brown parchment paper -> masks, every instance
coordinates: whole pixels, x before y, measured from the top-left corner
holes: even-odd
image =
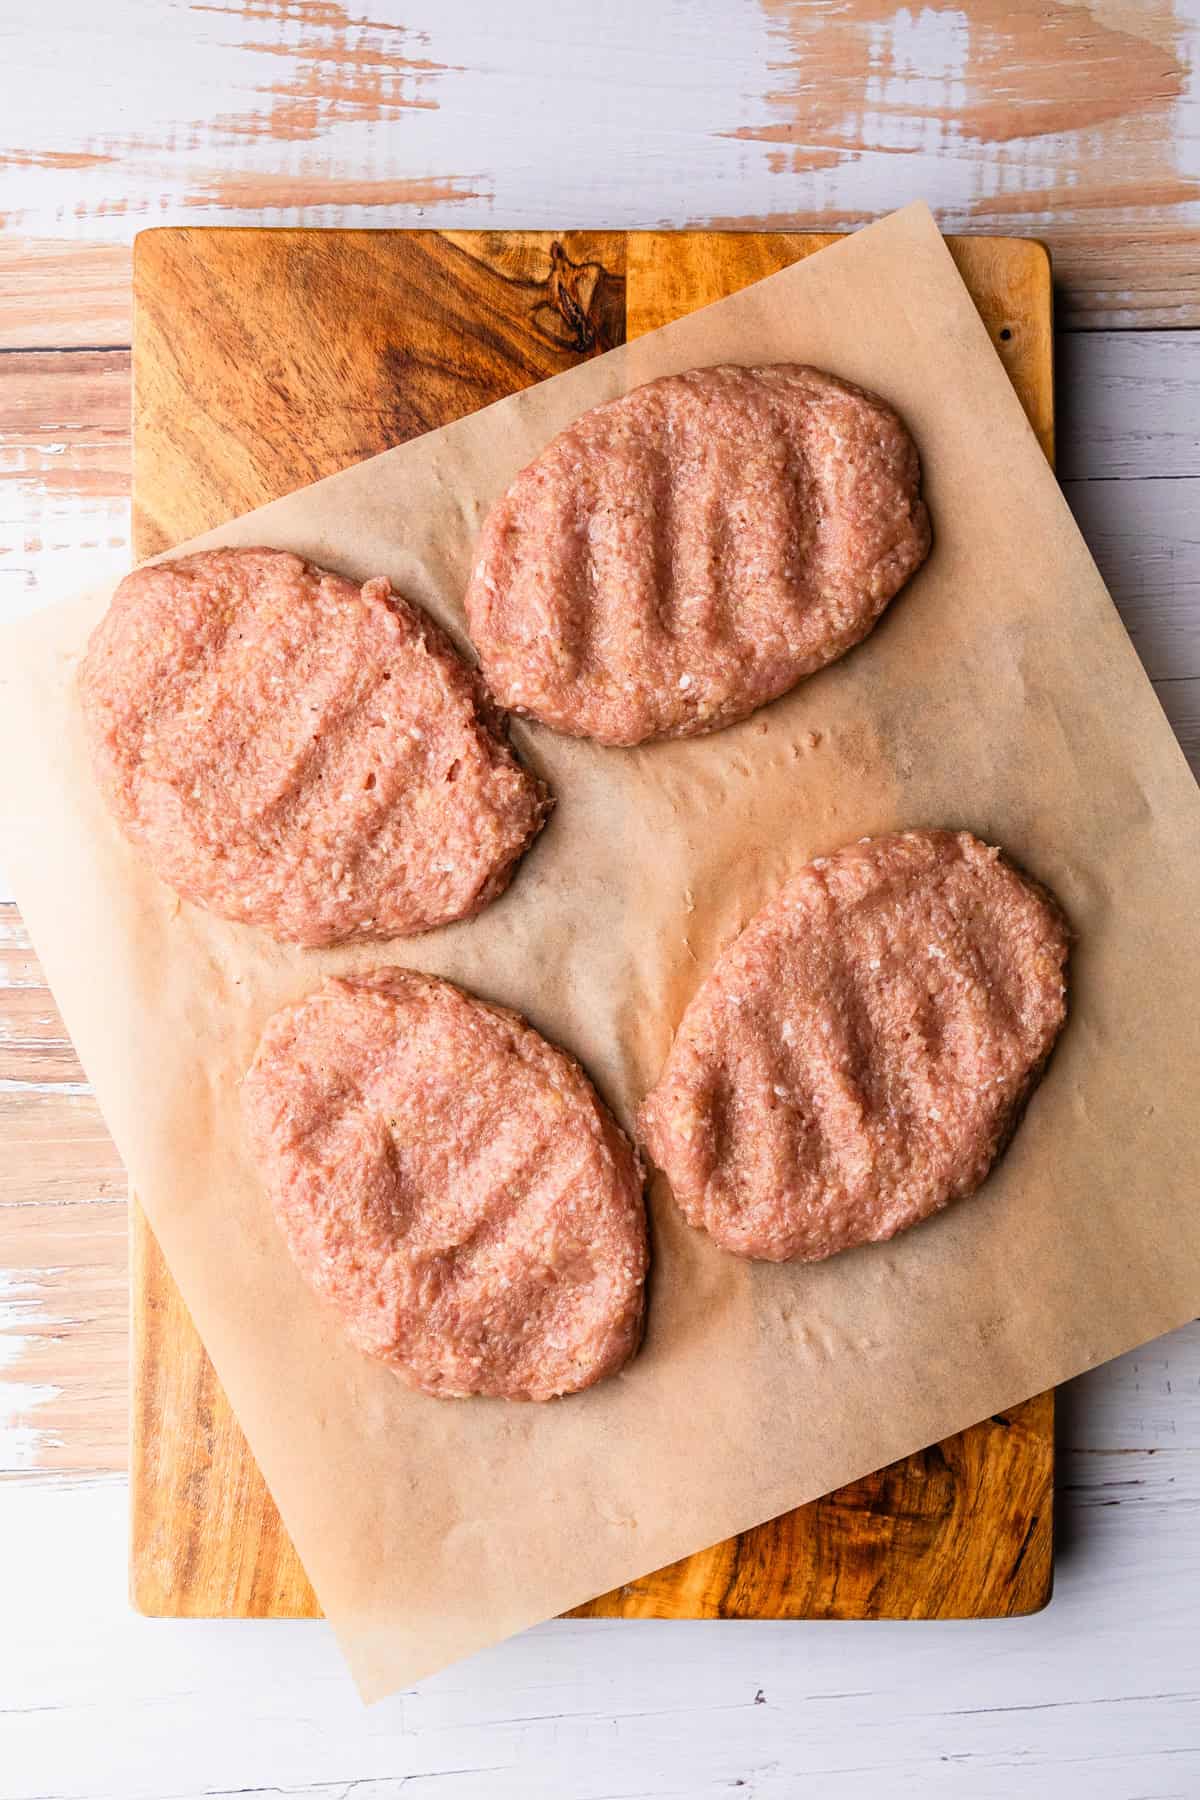
[[[383,573],[461,634],[460,595],[481,513],[522,464],[582,409],[654,375],[714,361],[808,360],[882,392],[902,410],[920,445],[936,540],[930,562],[863,647],[756,717],[713,738],[622,753],[518,726],[516,740],[559,795],[556,814],[506,896],[475,921],[383,949],[294,952],[177,901],[112,827],[90,780],[72,689],[76,661],[108,595],[89,595],[2,635],[1,763],[11,876],[50,980],[138,1193],[364,1695],[375,1697],[488,1643],[852,1479],[1179,1324],[1200,1308],[1200,1170],[1194,1106],[1200,1023],[1196,920],[1200,913],[1200,802],[1187,768],[928,211],[916,205],[706,311],[197,540],[283,546],[359,578]],[[682,1225],[661,1182],[653,1190],[654,1264],[647,1344],[629,1370],[586,1395],[543,1407],[425,1399],[353,1351],[292,1269],[246,1157],[237,1085],[268,1013],[333,971],[392,960],[447,975],[520,1011],[579,1056],[626,1120],[659,1069],[682,1008],[719,949],[795,866],[860,834],[919,824],[964,826],[1005,847],[1059,894],[1077,929],[1071,1022],[1011,1149],[980,1195],[896,1241],[807,1268],[745,1265]]]

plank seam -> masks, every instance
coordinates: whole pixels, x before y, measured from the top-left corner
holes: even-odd
[[[132,343],[109,344],[17,345],[0,345],[0,357],[20,355],[42,355],[131,353]]]

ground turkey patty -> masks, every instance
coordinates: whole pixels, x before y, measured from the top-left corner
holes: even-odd
[[[335,980],[270,1019],[243,1089],[252,1144],[289,1249],[306,1280],[336,1309],[352,1342],[428,1394],[542,1400],[583,1389],[620,1369],[638,1347],[648,1253],[640,1167],[635,1153],[577,1063],[512,1013],[485,1004],[443,981],[396,968]]]
[[[1066,925],[1052,897],[966,832],[915,831],[857,843],[810,865],[789,882],[725,952],[685,1013],[661,1079],[641,1110],[641,1134],[688,1220],[733,1253],[772,1260],[817,1260],[862,1242],[889,1238],[978,1187],[1015,1125],[1065,1018]]]
[[[186,897],[228,918],[261,926],[283,940],[313,946],[348,938],[405,935],[472,914],[501,892],[548,812],[547,791],[515,761],[483,685],[431,620],[376,579],[359,586],[280,550],[228,548],[139,568],[121,583],[81,666],[81,695],[99,784],[116,817],[165,881]]]
[[[719,366],[658,379],[580,417],[519,475],[486,520],[466,599],[469,627],[489,683],[503,705],[562,731],[618,746],[715,730],[752,712],[857,644],[929,552],[930,534],[915,445],[897,414],[879,398],[809,367],[776,365],[759,368]]]

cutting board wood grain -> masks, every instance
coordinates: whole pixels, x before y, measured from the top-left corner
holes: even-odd
[[[832,240],[819,234],[553,233],[162,229],[138,237],[134,273],[134,544],[140,558],[609,349],[816,252]],[[1008,1616],[1036,1610],[1048,1600],[1052,1574],[1053,1396],[1045,1394],[820,1500],[589,1603],[578,1616],[844,1618]],[[131,1592],[136,1607],[152,1616],[313,1617],[320,1609],[140,1208],[132,1206],[133,1367]],[[1054,455],[1050,267],[1043,249],[1025,239],[950,239],[952,252],[1048,456]]]

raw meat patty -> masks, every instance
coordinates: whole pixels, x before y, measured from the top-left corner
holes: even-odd
[[[1066,924],[1050,896],[966,832],[915,831],[858,843],[809,865],[785,886],[725,952],[685,1013],[661,1079],[644,1104],[639,1124],[649,1152],[667,1175],[686,1218],[735,1254],[776,1261],[821,1259],[863,1242],[889,1238],[977,1188],[1013,1130],[1065,1018]]]
[[[446,982],[395,968],[336,980],[270,1019],[243,1090],[251,1140],[287,1244],[304,1277],[336,1310],[356,1347],[390,1364],[408,1383],[433,1395],[545,1400],[588,1387],[621,1367],[638,1347],[648,1252],[640,1166],[636,1155],[579,1066],[516,1015],[473,998]]]
[[[409,934],[472,914],[501,892],[548,812],[547,791],[515,761],[482,684],[431,620],[377,579],[360,587],[283,551],[214,550],[138,569],[121,583],[81,666],[81,694],[97,777],[111,810],[163,879],[186,897],[227,918],[261,926],[281,939],[313,947],[348,938]]]
[[[877,397],[809,367],[777,365],[758,368],[718,366],[658,379],[580,417],[521,473],[487,517],[466,599],[469,627],[489,683],[503,705],[566,732],[616,746],[712,731],[745,716],[859,643],[929,551],[930,535],[915,445],[896,413]]]

